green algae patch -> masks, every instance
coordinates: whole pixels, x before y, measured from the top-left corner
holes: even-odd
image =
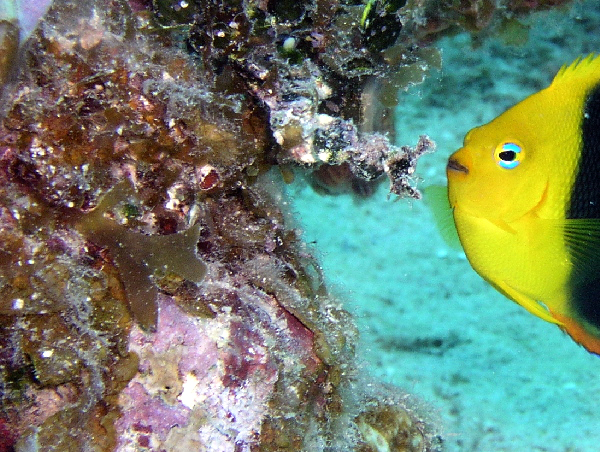
[[[172,274],[196,283],[201,282],[206,272],[206,265],[199,260],[196,254],[200,226],[196,225],[183,232],[166,235],[146,235],[129,229],[114,218],[109,218],[112,210],[120,207],[127,220],[133,210],[138,213],[134,216],[139,216],[139,208],[130,202],[135,194],[128,180],[118,184],[107,193],[93,211],[84,215],[76,223],[75,228],[93,243],[108,250],[117,267],[127,298],[129,307],[135,319],[146,329],[154,329],[156,322],[156,298],[159,292],[154,280],[155,274],[159,277]]]

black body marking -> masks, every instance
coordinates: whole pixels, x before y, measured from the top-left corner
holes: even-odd
[[[566,219],[600,219],[600,83],[590,91],[585,103],[581,128],[582,143],[581,154],[567,212]],[[599,257],[592,262],[588,260],[578,262],[577,256],[572,248],[571,252],[572,262],[577,267],[570,279],[570,301],[575,311],[584,322],[592,325],[600,330],[600,247],[597,253],[593,249],[591,255]]]
[[[581,151],[581,155],[574,184],[572,188],[570,203],[567,213],[567,218],[571,219],[588,218],[600,218],[600,93],[600,84],[592,90],[585,103],[581,129],[583,143]]]

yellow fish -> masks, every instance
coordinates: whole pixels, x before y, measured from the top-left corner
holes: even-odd
[[[460,241],[467,257],[475,271],[503,294],[540,318],[556,324],[590,352],[600,355],[600,57],[593,54],[562,67],[549,86],[520,102],[489,123],[471,130],[465,137],[463,146],[450,157],[447,166],[448,196]]]

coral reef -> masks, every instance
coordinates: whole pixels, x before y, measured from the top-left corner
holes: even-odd
[[[419,197],[412,181],[417,158],[434,146],[425,135],[414,148],[394,145],[389,123],[397,89],[421,80],[430,65],[439,65],[439,54],[424,45],[474,11],[476,28],[488,23],[483,1],[457,7],[434,1],[382,2],[294,1],[225,1],[203,2],[123,0],[97,1],[56,0],[25,46],[15,32],[2,36],[3,117],[0,133],[0,450],[120,451],[147,450],[384,450],[435,451],[442,447],[438,423],[396,388],[380,387],[358,374],[353,319],[328,292],[318,265],[286,217],[281,185],[298,175],[326,193],[350,191],[366,196],[387,176],[392,194]],[[9,29],[30,30],[13,13]],[[34,4],[18,2],[21,11]]]

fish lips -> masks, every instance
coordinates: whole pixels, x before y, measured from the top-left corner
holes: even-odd
[[[449,172],[453,171],[454,172],[464,173],[462,174],[467,175],[469,174],[469,168],[462,164],[456,159],[452,157],[449,158],[447,165],[447,171]]]

